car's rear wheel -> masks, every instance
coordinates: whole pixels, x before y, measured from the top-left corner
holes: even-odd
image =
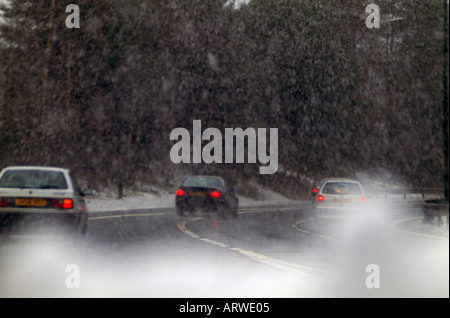
[[[3,214],[0,214],[0,234],[7,231],[9,229],[20,219],[20,215],[12,213],[7,213]]]
[[[217,209],[217,213],[220,218],[225,219],[227,218],[227,206],[225,204],[221,204]]]
[[[185,215],[185,211],[180,207],[177,206],[176,209],[176,214],[179,216],[183,216]]]
[[[86,215],[82,214],[84,215],[79,215],[79,216],[75,218],[74,225],[75,230],[82,236],[85,236],[87,232],[88,220],[87,215]]]
[[[238,216],[237,209],[238,208],[233,208],[228,206],[227,204],[222,204],[224,205],[219,206],[218,211],[218,216],[222,218],[223,219],[231,218],[235,218]]]
[[[232,219],[233,218],[237,218],[238,216],[238,209],[236,206],[235,208],[231,208],[229,209],[229,213]]]

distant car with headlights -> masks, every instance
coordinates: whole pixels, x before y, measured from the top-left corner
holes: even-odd
[[[215,212],[222,217],[237,217],[238,213],[238,199],[235,193],[235,189],[230,189],[224,179],[218,176],[198,175],[186,177],[176,192],[175,204],[176,206],[176,211],[178,215],[184,215],[187,213],[193,213],[196,211]]]
[[[366,199],[364,189],[360,182],[352,179],[342,178],[328,178],[322,180],[319,186],[314,189],[314,200],[313,204],[316,217],[343,217],[359,211],[365,207]]]
[[[67,218],[81,234],[85,234],[87,227],[87,208],[84,198],[84,194],[80,189],[74,176],[70,170],[64,168],[33,166],[11,166],[3,169],[0,173],[0,230],[8,225],[8,221],[18,216],[23,215],[41,217],[60,217]]]

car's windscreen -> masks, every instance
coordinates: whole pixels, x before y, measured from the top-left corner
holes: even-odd
[[[63,173],[59,171],[31,170],[11,170],[5,171],[0,180],[0,187],[5,188],[16,188],[39,189],[68,189],[67,183],[65,177]]]
[[[211,187],[215,188],[219,187],[222,188],[225,186],[223,181],[219,178],[205,177],[199,176],[201,177],[190,177],[185,180],[183,184],[183,186],[190,187]]]
[[[322,189],[323,194],[328,194],[347,195],[360,195],[362,194],[362,190],[359,184],[358,183],[350,182],[327,182],[325,185],[323,191]]]

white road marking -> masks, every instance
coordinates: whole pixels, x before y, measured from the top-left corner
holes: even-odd
[[[247,257],[260,263],[274,267],[281,270],[290,272],[296,274],[304,274],[313,272],[324,273],[331,273],[325,270],[309,266],[282,261],[257,252],[236,247],[219,242],[211,239],[205,238],[193,232],[187,228],[186,224],[192,222],[204,219],[205,218],[196,218],[188,221],[184,220],[179,222],[177,226],[178,229],[185,234],[195,239],[224,248],[228,249],[232,251],[237,252]]]
[[[292,225],[293,228],[298,231],[308,234],[316,236],[322,238],[332,240],[337,240],[336,238],[328,236],[321,234],[316,233],[300,228],[300,226],[301,224],[311,220],[314,220],[314,218],[309,218],[307,219],[303,219],[296,222]]]
[[[130,217],[149,216],[157,216],[171,214],[168,212],[162,212],[158,213],[151,213],[129,214],[125,214],[108,216],[90,217],[89,216],[88,220],[95,220],[106,219],[119,218]]]
[[[231,246],[211,239],[205,238],[193,232],[186,227],[186,222],[185,220],[178,223],[177,228],[185,234],[195,239],[197,239],[213,245],[228,249],[232,251],[237,252],[258,262],[286,271],[297,274],[304,274],[308,272],[330,273],[327,271],[322,269],[309,266],[282,261],[250,250],[247,250]],[[239,214],[273,212],[277,212],[285,210],[292,210],[296,205],[289,205],[291,206],[273,207],[269,206],[265,207],[247,207],[239,209]],[[94,217],[89,217],[89,220],[97,220],[127,217],[146,216],[155,216],[171,214],[171,212],[162,212],[160,213],[133,214],[115,215],[110,215]],[[200,217],[189,220],[190,223],[204,218]]]
[[[439,239],[449,240],[449,238],[447,237],[428,234],[410,231],[398,228],[397,226],[401,223],[423,218],[423,217],[419,216],[421,217],[414,217],[397,220],[393,222],[390,224],[390,228],[395,231],[401,232],[412,235],[430,238]],[[332,237],[317,233],[312,232],[301,228],[300,226],[301,224],[311,220],[314,218],[310,218],[308,219],[303,219],[296,222],[292,225],[293,228],[301,232],[319,237],[321,238],[333,240],[337,240],[337,238]]]
[[[397,226],[401,223],[423,218],[422,216],[418,217],[415,217],[403,219],[398,220],[392,223],[391,224],[391,229],[395,230],[396,231],[401,232],[412,235],[430,238],[437,239],[449,240],[449,238],[448,237],[433,235],[415,232],[402,229],[399,229]]]
[[[193,238],[219,247],[228,249],[239,253],[256,261],[285,271],[304,274],[306,272],[316,272],[329,273],[328,271],[321,269],[304,265],[292,263],[275,259],[265,255],[256,252],[235,247],[203,237],[193,232],[186,227],[187,220],[186,222],[185,220],[178,223],[177,228],[185,234]],[[391,229],[408,234],[429,238],[450,240],[446,237],[426,234],[399,229],[398,224],[416,219],[423,218],[421,217],[415,217],[411,218],[403,219],[391,223]],[[262,208],[254,207],[248,207],[240,209],[239,214],[270,212],[275,212],[292,209],[294,206],[286,206],[284,207],[266,207]],[[171,212],[163,212],[159,213],[148,213],[117,215],[108,216],[90,217],[89,220],[95,220],[127,217],[150,216],[157,216],[171,214]],[[313,219],[311,218],[296,221],[292,226],[295,230],[321,238],[331,240],[337,240],[337,238],[309,231],[299,227],[304,223]],[[191,223],[205,218],[200,217],[189,220]]]

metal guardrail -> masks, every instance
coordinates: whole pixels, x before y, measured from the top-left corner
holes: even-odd
[[[406,199],[408,195],[421,195],[424,200],[426,195],[435,197],[437,196],[444,197],[444,189],[442,188],[395,188],[393,189],[377,189],[367,192],[367,194],[378,196],[384,195],[386,199],[390,195],[403,195],[403,198]]]

